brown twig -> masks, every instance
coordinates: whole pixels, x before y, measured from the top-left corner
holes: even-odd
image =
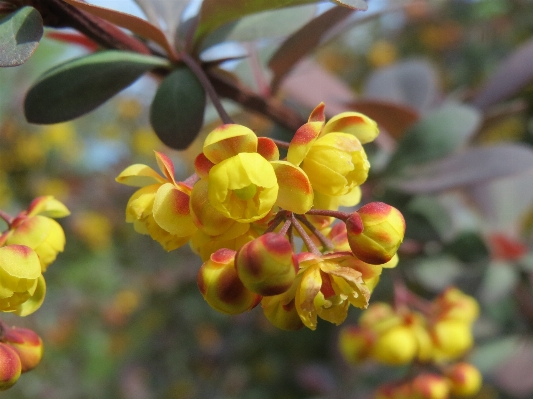
[[[294,214],[291,214],[291,218],[292,224],[297,231],[304,242],[308,250],[315,255],[320,256],[322,256],[321,252],[318,249],[312,240],[309,236],[305,231],[301,224],[299,223]]]
[[[296,218],[300,221],[319,239],[323,246],[329,250],[333,250],[335,247],[331,240],[330,240],[325,236],[310,222],[306,218],[304,215],[295,215]]]

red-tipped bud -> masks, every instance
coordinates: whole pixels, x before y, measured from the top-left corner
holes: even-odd
[[[22,367],[21,365],[21,361],[16,351],[9,345],[4,343],[0,343],[0,390],[5,390],[9,388],[14,385],[20,376]]]
[[[355,326],[349,326],[351,327],[346,327],[341,330],[338,343],[340,351],[346,361],[350,363],[357,363],[365,359],[369,356],[372,345],[375,339],[375,335],[370,330]]]
[[[288,290],[291,286],[295,278],[297,266],[296,260],[293,254],[292,247],[288,240],[284,236],[274,233],[268,233],[244,245],[238,252],[236,258],[236,268],[238,276],[246,288],[254,292],[264,296],[268,296],[280,294]]]
[[[364,206],[350,216],[346,221],[346,225],[349,243],[352,251],[356,257],[367,263],[374,264],[382,264],[387,262],[394,256],[404,237],[405,231],[405,222],[403,216],[397,209],[382,202],[373,202]]]
[[[479,370],[469,363],[462,362],[453,365],[447,370],[446,375],[450,384],[451,392],[454,395],[460,397],[470,397],[476,395],[480,389],[482,384],[482,376]]]
[[[413,398],[422,399],[448,399],[450,389],[447,381],[442,375],[426,373],[418,375],[412,382]]]
[[[197,283],[200,291],[205,299],[211,307],[223,313],[232,314],[238,314],[251,309],[257,305],[262,297],[250,291],[243,285],[236,272],[234,262],[236,251],[223,248],[213,253],[209,259],[200,268],[197,278]]]
[[[43,343],[39,335],[30,329],[15,327],[7,330],[4,334],[4,341],[10,345],[17,352],[20,359],[23,373],[36,367],[42,358],[43,350]]]

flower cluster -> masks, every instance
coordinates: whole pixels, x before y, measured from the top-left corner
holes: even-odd
[[[63,251],[65,243],[65,237],[62,227],[53,219],[69,215],[68,209],[60,202],[50,196],[45,196],[34,199],[28,209],[21,212],[14,218],[1,211],[0,215],[8,225],[7,230],[0,234],[0,312],[12,312],[21,316],[25,316],[32,313],[40,307],[44,299],[46,288],[43,274],[51,263],[56,259],[58,253]]]
[[[1,323],[0,326],[0,390],[6,390],[15,384],[19,378],[21,374],[31,370],[36,367],[42,358],[43,350],[43,344],[41,338],[33,331],[27,328],[13,327],[9,327]]]
[[[412,363],[442,368],[442,374],[424,372],[413,379],[385,385],[377,393],[376,398],[385,398],[389,399],[409,397],[428,399],[446,399],[450,393],[456,396],[470,396],[476,394],[481,385],[481,375],[475,367],[467,363],[450,363],[464,356],[473,345],[472,326],[479,313],[479,307],[475,299],[463,293],[456,288],[450,287],[431,303],[427,303],[407,291],[410,303],[419,308],[420,312],[411,309],[404,303],[395,309],[386,303],[373,303],[361,317],[357,326],[344,327],[339,338],[339,348],[345,359],[352,364],[371,358],[381,363],[396,366]]]
[[[116,179],[119,183],[139,187],[127,204],[126,221],[132,223],[137,232],[149,235],[169,251],[188,243],[204,262],[197,277],[199,288],[206,301],[216,310],[229,314],[237,314],[251,309],[260,303],[267,319],[279,328],[293,330],[305,326],[315,330],[318,317],[336,324],[342,323],[346,317],[349,305],[366,309],[373,288],[377,283],[383,267],[394,267],[397,262],[396,252],[403,239],[406,224],[400,211],[384,203],[369,203],[352,213],[338,212],[339,206],[356,206],[361,199],[360,185],[367,179],[370,165],[362,144],[372,141],[379,134],[376,123],[360,113],[348,112],[340,114],[325,123],[324,104],[320,104],[312,112],[307,122],[297,130],[290,143],[278,142],[266,137],[257,137],[253,131],[241,125],[225,124],[210,132],[204,141],[203,150],[195,160],[195,175],[182,182],[176,181],[172,161],[161,153],[155,152],[161,175],[147,165],[135,164],[125,169]],[[280,159],[279,146],[287,148],[287,158]],[[300,239],[306,247],[298,251]],[[336,217],[344,223],[332,224]]]

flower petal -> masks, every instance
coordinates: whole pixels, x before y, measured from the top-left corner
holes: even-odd
[[[153,210],[154,219],[159,226],[171,234],[181,237],[191,236],[197,228],[193,222],[189,207],[190,196],[171,183],[165,183],[158,189],[154,199]]]
[[[274,168],[279,187],[278,196],[275,204],[282,208],[298,214],[303,214],[310,210],[313,205],[313,200],[314,196],[310,181],[304,171],[298,167],[286,161],[275,161],[271,163]]]
[[[158,183],[161,184],[167,181],[154,170],[148,166],[143,164],[135,164],[131,165],[122,171],[115,179],[118,183],[130,186],[138,187],[142,187]]]

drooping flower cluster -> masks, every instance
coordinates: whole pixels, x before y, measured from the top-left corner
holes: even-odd
[[[463,357],[473,345],[472,326],[479,313],[479,307],[475,299],[463,293],[456,288],[450,287],[431,303],[424,303],[420,298],[411,297],[413,305],[418,306],[423,312],[414,311],[404,303],[395,309],[386,303],[374,302],[360,318],[358,326],[343,327],[339,339],[339,349],[349,363],[356,363],[370,358],[384,364],[396,366],[414,363],[440,366],[444,371],[444,375],[433,373],[422,373],[418,377],[383,386],[376,395],[377,399],[386,398],[390,399],[406,397],[436,399],[446,399],[450,393],[456,396],[473,396],[481,387],[481,375],[475,367],[467,363],[462,362],[455,364],[449,364]]]
[[[46,288],[43,274],[51,263],[56,259],[58,253],[63,251],[65,243],[65,237],[62,227],[53,219],[69,215],[68,209],[60,202],[50,196],[45,196],[34,199],[27,210],[21,212],[14,218],[1,214],[8,226],[7,230],[0,235],[0,312],[12,312],[21,316],[25,316],[32,313],[40,307],[44,299]]]
[[[9,327],[3,323],[0,323],[0,391],[8,389],[16,383],[21,374],[31,370],[36,367],[42,358],[43,350],[43,344],[41,338],[33,331],[27,328],[13,327]]]
[[[204,261],[197,278],[199,288],[206,301],[215,309],[224,313],[237,314],[251,309],[260,303],[267,319],[279,328],[293,330],[305,326],[315,330],[318,317],[336,324],[343,323],[350,305],[365,309],[383,267],[394,267],[397,262],[396,252],[404,237],[405,225],[401,212],[384,203],[370,203],[352,214],[337,211],[340,206],[355,206],[361,199],[360,186],[367,178],[370,165],[362,145],[373,140],[379,134],[376,123],[360,113],[348,112],[337,115],[325,124],[324,105],[320,104],[312,112],[307,122],[297,130],[290,143],[281,143],[265,137],[260,137],[244,126],[233,124],[222,125],[209,133],[204,142],[202,153],[195,160],[195,175],[183,182],[176,182],[172,163],[168,157],[156,151],[156,157],[162,176],[146,165],[135,164],[125,169],[116,179],[119,183],[139,187],[127,203],[126,218],[140,234],[148,234],[169,251],[187,243]],[[287,148],[287,159],[280,159],[279,144]],[[304,242],[305,250],[298,252],[298,238]],[[333,225],[334,217],[344,222]]]

